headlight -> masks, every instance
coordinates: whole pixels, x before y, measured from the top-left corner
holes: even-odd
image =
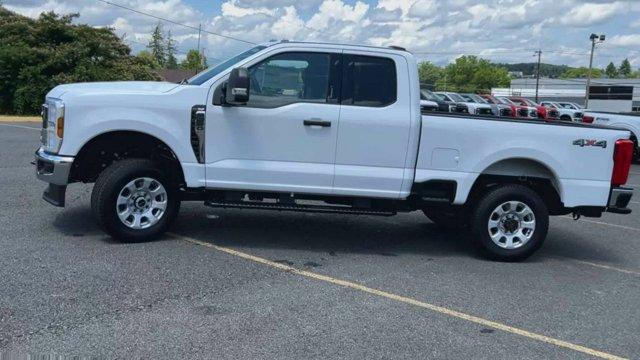
[[[57,153],[60,149],[64,133],[64,123],[65,109],[64,104],[61,100],[48,98],[43,106],[42,114],[43,118],[43,127],[41,137],[42,144],[45,150],[52,153]]]

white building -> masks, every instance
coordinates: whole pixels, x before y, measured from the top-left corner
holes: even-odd
[[[605,79],[600,78],[591,80],[591,87],[589,103],[589,108],[594,110],[627,112],[632,111],[640,111],[640,79]],[[541,78],[539,83],[538,96],[539,101],[569,101],[584,104],[585,99],[586,79],[581,78],[573,79],[561,79]],[[512,79],[510,88],[492,88],[492,94],[499,96],[523,96],[531,99],[535,99],[536,79],[526,78]]]

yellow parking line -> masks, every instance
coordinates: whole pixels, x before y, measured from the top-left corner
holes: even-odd
[[[579,221],[590,223],[607,226],[619,228],[627,230],[638,231],[640,231],[640,228],[638,228],[622,225],[608,223],[599,221],[583,219],[581,218]],[[573,220],[574,219],[570,216],[559,216],[559,218],[561,218]]]
[[[424,302],[411,298],[368,287],[363,285],[304,270],[299,269],[263,258],[229,248],[209,243],[188,237],[169,233],[173,237],[198,245],[210,248],[235,256],[294,274],[367,293],[399,302],[430,310],[434,312],[481,325],[560,347],[604,359],[625,359],[619,356],[543,335],[535,333],[501,323],[489,320],[454,310]]]

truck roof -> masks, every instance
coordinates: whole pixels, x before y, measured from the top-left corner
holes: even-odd
[[[402,47],[393,45],[385,47],[383,46],[366,45],[354,44],[341,43],[323,42],[301,41],[285,40],[276,40],[265,43],[261,44],[261,45],[269,47],[277,45],[288,44],[297,45],[295,44],[304,45],[315,45],[324,46],[329,45],[334,46],[338,46],[342,48],[346,48],[355,50],[362,49],[369,49],[382,50],[394,52],[407,53],[412,54],[411,52]]]

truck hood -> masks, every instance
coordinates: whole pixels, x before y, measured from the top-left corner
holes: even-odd
[[[166,82],[142,81],[121,81],[119,82],[98,82],[78,83],[66,84],[57,86],[46,95],[48,97],[61,99],[67,96],[73,96],[91,94],[155,94],[167,92],[179,86],[178,84]]]

